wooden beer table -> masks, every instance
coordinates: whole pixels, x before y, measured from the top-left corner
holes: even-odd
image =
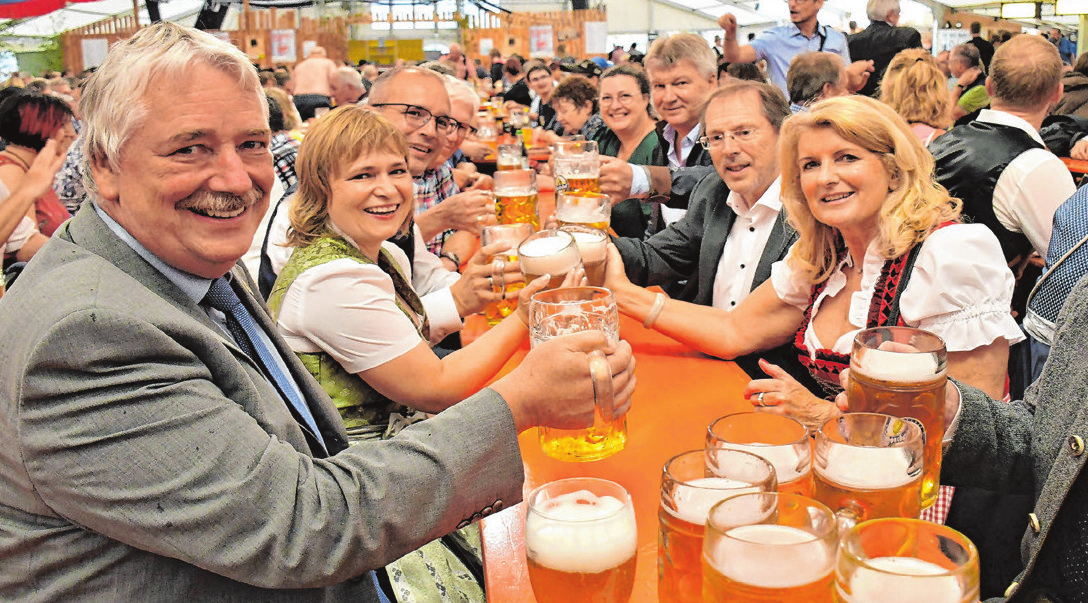
[[[638,321],[620,315],[621,337],[632,345],[636,359],[637,386],[627,418],[628,438],[625,450],[607,459],[586,463],[561,462],[542,455],[536,429],[528,430],[519,437],[526,473],[525,493],[541,484],[561,478],[587,476],[612,480],[623,486],[632,496],[638,524],[637,568],[632,603],[657,602],[657,552],[660,475],[666,460],[684,451],[703,447],[707,427],[713,420],[730,413],[749,411],[753,407],[741,395],[750,378],[734,363],[708,357],[663,335],[644,328]],[[481,526],[488,601],[495,603],[535,602],[528,577],[524,547],[525,502],[484,519]],[[472,316],[466,326],[466,341],[485,327],[481,316]],[[508,373],[527,354],[527,348],[517,352],[500,374]]]

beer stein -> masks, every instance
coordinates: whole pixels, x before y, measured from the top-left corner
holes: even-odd
[[[711,423],[707,430],[706,443],[707,448],[741,450],[766,458],[775,468],[779,492],[811,497],[813,484],[812,477],[812,440],[806,427],[793,418],[767,413],[745,412],[727,415]]]
[[[851,358],[850,384],[847,393],[849,409],[854,412],[878,412],[915,421],[924,429],[925,457],[925,470],[922,489],[922,509],[931,506],[938,496],[944,421],[946,374],[946,351],[944,342],[937,336],[924,330],[908,327],[880,327],[861,331],[855,336]]]
[[[609,229],[610,223],[612,204],[609,196],[599,193],[580,191],[569,191],[557,193],[555,215],[557,221],[560,226],[571,225],[581,225],[606,231]]]
[[[554,229],[537,232],[526,239],[518,247],[519,262],[527,283],[546,274],[552,277],[545,289],[555,289],[561,285],[567,273],[578,266],[581,260],[575,239],[570,233]]]
[[[888,518],[863,522],[845,532],[840,543],[836,567],[836,587],[839,600],[848,603],[976,603],[980,596],[980,580],[978,552],[974,544],[959,532],[945,526],[917,519]]]
[[[920,493],[923,469],[923,450],[922,429],[914,422],[878,413],[849,413],[825,422],[816,433],[813,474],[814,478],[814,498],[840,514],[848,524],[875,518],[892,517],[918,518],[920,511]]]
[[[705,449],[685,452],[670,459],[663,468],[659,513],[658,568],[658,600],[679,603],[697,603],[702,601],[702,556],[704,531],[710,509],[718,502],[733,495],[754,492],[774,492],[777,484],[774,469],[767,460],[747,452],[732,450]]]
[[[558,141],[553,146],[553,170],[556,180],[556,193],[564,191],[600,192],[599,179],[600,161],[596,141]]]
[[[485,247],[500,242],[506,243],[510,246],[508,250],[491,257],[490,261],[492,265],[493,279],[495,274],[499,275],[500,284],[491,283],[493,287],[500,287],[502,293],[507,294],[508,298],[490,302],[485,306],[484,314],[489,326],[493,326],[516,310],[518,304],[517,291],[525,287],[525,282],[505,283],[504,271],[506,262],[517,261],[517,246],[532,234],[532,225],[525,223],[515,224],[499,224],[485,226],[481,232],[481,246]]]
[[[593,426],[582,429],[558,429],[546,427],[539,427],[539,438],[543,453],[559,460],[578,462],[603,459],[620,452],[626,444],[627,434],[626,417],[614,417],[612,379],[611,370],[602,350],[594,350],[588,354],[593,381],[595,409]],[[593,287],[572,287],[537,292],[531,299],[529,316],[530,340],[533,347],[545,341],[562,335],[591,330],[602,331],[611,345],[619,343],[619,322],[616,302],[610,290]],[[524,270],[526,256],[520,256]]]
[[[523,222],[532,224],[535,230],[540,228],[540,222],[538,212],[538,194],[535,171],[527,169],[512,169],[494,172],[494,189],[497,221],[501,224],[506,224]],[[518,161],[520,166],[520,153]]]
[[[802,496],[771,492],[760,492],[732,496],[718,503],[709,511],[703,545],[703,565],[702,596],[704,601],[728,601],[732,603],[796,602],[815,603],[833,603],[834,571],[838,538],[838,524],[835,514],[823,504]]]
[[[633,506],[629,495],[623,487],[613,482],[595,478],[570,478],[544,484],[528,494],[525,532],[525,545],[529,577],[537,602],[591,601],[605,603],[626,603],[632,595],[637,559],[637,525]]]
[[[559,230],[570,234],[574,237],[581,259],[589,286],[604,287],[607,258],[607,251],[608,237],[604,231],[594,228],[577,225],[560,226]]]
[[[523,165],[521,151],[521,145],[513,144],[501,144],[497,146],[497,154],[496,167],[497,171],[519,170],[528,167]]]

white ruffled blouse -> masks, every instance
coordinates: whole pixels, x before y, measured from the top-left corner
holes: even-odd
[[[998,240],[986,226],[975,224],[953,224],[935,231],[923,241],[910,279],[900,298],[900,313],[905,324],[932,332],[943,339],[949,352],[973,350],[1003,337],[1012,344],[1025,339],[1010,312],[1014,278],[1005,261]],[[853,294],[849,306],[849,321],[856,329],[842,335],[829,349],[840,354],[850,354],[855,333],[865,328],[875,287],[886,261],[871,244],[864,257],[860,290]],[[772,285],[780,300],[803,310],[808,307],[812,291],[810,283],[791,268],[787,259],[773,264],[771,278]],[[815,300],[812,316],[816,316],[823,302],[843,290],[847,280],[843,270],[844,265],[854,266],[853,259],[847,254],[832,273],[824,289]],[[817,337],[810,322],[804,335],[805,346],[814,358],[817,349],[826,347]]]

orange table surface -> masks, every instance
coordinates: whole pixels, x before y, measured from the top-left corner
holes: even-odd
[[[1080,160],[1063,157],[1061,159],[1066,166],[1071,172],[1079,174],[1088,174],[1088,161]]]
[[[543,483],[567,477],[590,476],[612,480],[626,488],[632,497],[638,524],[638,554],[633,603],[657,601],[657,546],[660,475],[666,460],[684,451],[703,447],[707,426],[715,419],[727,414],[751,410],[751,404],[741,396],[749,377],[733,363],[707,357],[626,317],[621,317],[621,337],[631,343],[635,353],[637,384],[628,415],[628,439],[625,450],[607,459],[588,463],[571,463],[554,460],[541,454],[536,429],[522,433],[520,440],[526,475],[525,492]],[[488,517],[481,523],[488,600],[493,603],[535,602],[528,577],[524,548],[525,502]],[[466,329],[469,335],[482,329],[482,317],[472,317]],[[508,372],[524,357],[526,350],[521,350],[506,366],[501,374]]]

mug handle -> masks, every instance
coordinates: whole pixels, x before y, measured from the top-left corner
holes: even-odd
[[[611,370],[604,353],[599,350],[594,350],[588,353],[590,373],[594,394],[594,402],[599,411],[604,422],[611,423],[614,419],[614,394]]]

